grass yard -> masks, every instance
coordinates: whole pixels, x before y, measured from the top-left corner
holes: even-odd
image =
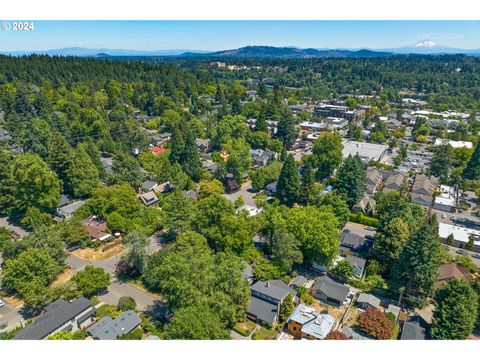
[[[239,334],[245,337],[247,337],[251,335],[253,330],[256,328],[256,324],[253,322],[249,320],[245,321],[247,322],[238,323],[234,325],[233,330]]]
[[[276,336],[276,331],[272,329],[268,329],[264,327],[260,327],[252,336],[252,339],[255,340],[274,340]]]
[[[123,252],[127,248],[123,244],[121,240],[115,240],[115,244],[109,243],[101,246],[97,249],[88,248],[82,249],[78,249],[73,252],[73,254],[81,258],[86,260],[91,261],[105,260],[110,258]]]

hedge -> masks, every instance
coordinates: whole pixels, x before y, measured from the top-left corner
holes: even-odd
[[[373,227],[378,228],[379,224],[379,220],[375,218],[367,216],[361,213],[357,213],[357,214],[352,213],[349,215],[349,219],[352,223],[353,222]]]

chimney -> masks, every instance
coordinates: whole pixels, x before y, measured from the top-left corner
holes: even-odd
[[[270,283],[268,280],[266,283],[266,284],[267,289],[270,285]]]

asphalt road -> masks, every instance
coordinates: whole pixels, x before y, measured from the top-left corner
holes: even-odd
[[[1,332],[7,331],[21,325],[21,322],[22,318],[19,312],[19,309],[17,309],[7,304],[0,308],[0,324],[7,324],[7,327],[1,330],[0,331]]]

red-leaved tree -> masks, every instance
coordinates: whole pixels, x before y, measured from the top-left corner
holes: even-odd
[[[359,329],[374,338],[383,340],[391,338],[393,334],[394,328],[394,323],[381,311],[375,308],[370,308],[358,316],[358,323]]]
[[[328,340],[348,340],[348,338],[346,335],[339,331],[332,331],[327,335],[325,339]]]

